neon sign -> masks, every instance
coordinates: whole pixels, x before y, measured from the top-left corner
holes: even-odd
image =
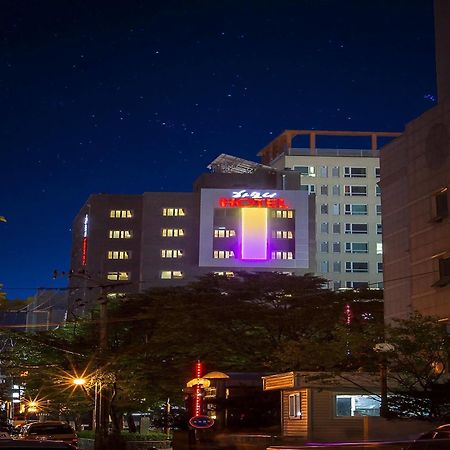
[[[252,198],[256,199],[269,198],[273,198],[277,196],[277,193],[253,191],[250,193],[246,190],[243,190],[239,191],[233,191],[232,198]]]
[[[87,260],[87,247],[88,231],[88,227],[89,217],[87,213],[84,218],[83,225],[83,234],[82,249],[82,253],[81,260],[82,266],[86,266]]]
[[[258,208],[281,209],[288,209],[284,199],[280,198],[254,198],[250,197],[238,198],[232,198],[221,197],[219,200],[219,206],[222,208],[230,207],[228,208]]]

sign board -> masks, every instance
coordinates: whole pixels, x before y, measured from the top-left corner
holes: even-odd
[[[204,428],[208,428],[214,425],[214,420],[211,418],[207,416],[201,415],[200,415],[192,417],[189,421],[189,423],[192,427],[201,429]]]

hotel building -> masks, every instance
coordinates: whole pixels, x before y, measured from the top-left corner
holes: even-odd
[[[329,287],[334,290],[342,288],[381,288],[383,283],[383,259],[380,187],[378,183],[380,179],[379,144],[400,134],[399,133],[379,132],[357,132],[305,130],[287,130],[261,150],[259,154],[263,163],[279,170],[290,170],[295,172],[301,181],[301,189],[310,194],[315,194],[316,201],[315,226],[316,247],[315,252],[316,267],[315,274],[329,280]],[[365,149],[353,149],[318,148],[318,140],[330,139],[335,143],[344,138],[347,145],[362,144]]]
[[[266,166],[221,154],[209,167],[213,171],[198,178],[191,193],[169,192],[145,193],[141,195],[117,195],[101,194],[91,195],[76,217],[73,226],[73,243],[71,260],[70,297],[75,308],[88,307],[100,298],[116,296],[126,292],[141,292],[151,287],[184,284],[208,273],[232,276],[235,271],[277,271],[299,275],[314,271],[314,235],[309,232],[314,220],[314,202],[307,192],[300,189],[300,179],[296,172],[276,170]]]

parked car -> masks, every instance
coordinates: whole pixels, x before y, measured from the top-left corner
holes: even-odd
[[[78,443],[78,439],[76,433],[70,425],[61,421],[47,421],[43,422],[37,422],[24,425],[18,437],[19,440],[28,440],[51,441],[62,441],[76,446]]]
[[[77,447],[65,442],[60,441],[22,440],[18,440],[0,439],[0,449],[16,449],[14,448],[25,450],[37,450],[35,449],[46,450],[60,449],[71,450],[77,450]]]
[[[408,450],[448,450],[450,447],[450,424],[446,424],[438,427],[421,435],[409,446]]]

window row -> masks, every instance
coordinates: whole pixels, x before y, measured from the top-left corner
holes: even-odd
[[[293,166],[292,170],[293,170],[304,176],[314,177],[319,176],[323,178],[328,177],[330,173],[332,177],[339,177],[342,175],[346,178],[364,178],[368,176],[369,172],[366,167],[352,167],[348,166],[342,167],[338,166],[334,166],[330,168],[327,166],[319,166],[316,170],[316,166]],[[373,174],[376,178],[380,178],[380,168],[374,168]]]
[[[235,237],[236,235],[236,231],[231,229],[227,229],[223,228],[225,229],[215,229],[214,232],[214,237],[217,238],[224,238]]]
[[[176,228],[175,229],[171,228],[163,228],[161,231],[162,236],[165,237],[184,237],[185,233],[184,229]]]
[[[308,192],[308,194],[312,194],[319,193],[321,195],[327,196],[331,194],[333,196],[341,196],[341,185],[332,185],[330,190],[329,185],[321,185],[317,187],[318,191],[316,189],[316,185],[310,184],[303,184],[300,186],[300,190]],[[363,185],[345,185],[343,190],[344,196],[368,196],[368,191],[367,186]],[[381,190],[380,186],[376,185],[375,188],[375,196],[381,196]]]
[[[368,224],[362,223],[344,223],[344,234],[368,234],[369,227]],[[327,234],[331,231],[334,234],[341,234],[341,223],[332,223],[330,228],[330,223],[326,222],[322,222],[320,225],[320,232]],[[376,224],[376,234],[382,234],[382,224]]]
[[[359,253],[365,254],[369,253],[369,242],[345,242],[345,253],[350,253],[354,254]],[[332,242],[331,244],[327,241],[322,241],[320,244],[320,250],[322,253],[326,253],[330,252],[330,248],[333,253],[341,253],[341,242]],[[382,243],[376,243],[376,254],[381,255],[383,251]]]
[[[131,210],[110,210],[110,218],[133,218],[134,216],[134,212]]]
[[[163,216],[184,216],[186,215],[185,210],[184,208],[163,208],[162,213]]]
[[[368,204],[344,204],[344,215],[368,215]],[[330,205],[327,203],[321,203],[320,206],[320,214],[327,214],[332,213],[332,215],[340,215],[341,211],[341,204],[334,204]],[[381,215],[381,205],[375,205],[375,211],[374,211],[376,215]]]
[[[342,273],[342,267],[346,267],[345,268],[345,273],[369,273],[369,262],[354,262],[356,261],[345,262],[344,266],[342,265],[341,261],[333,261],[330,265],[330,262],[326,260],[320,262],[320,273],[331,273],[329,272],[337,273]],[[377,266],[377,273],[383,273],[383,263],[378,261]]]

